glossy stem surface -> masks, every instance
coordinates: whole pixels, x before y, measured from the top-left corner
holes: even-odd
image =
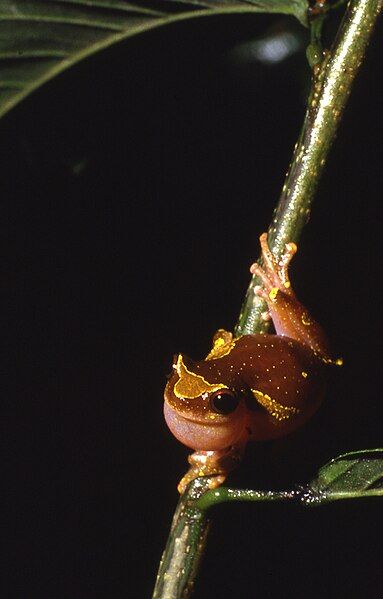
[[[153,599],[186,599],[191,596],[198,567],[206,542],[209,524],[206,513],[209,508],[220,503],[235,501],[283,501],[295,499],[295,491],[267,491],[239,490],[223,487],[213,490],[209,490],[210,477],[195,479],[180,498],[176,509],[167,543],[160,564],[153,596]]]
[[[278,204],[269,229],[269,245],[276,257],[280,257],[287,242],[297,242],[303,229],[309,218],[312,201],[325,164],[356,75],[362,62],[375,23],[382,9],[382,0],[351,0],[346,11],[331,52],[325,52],[322,62],[314,68],[312,89],[310,95],[302,131],[295,149]],[[235,330],[235,336],[254,333],[265,332],[270,324],[261,319],[261,315],[266,309],[266,303],[254,294],[254,286],[261,283],[254,275],[248,289]]]
[[[241,502],[256,501],[289,501],[295,499],[298,494],[294,491],[261,491],[249,489],[233,489],[226,487],[220,487],[217,489],[208,491],[200,497],[195,506],[201,510],[205,511],[211,507],[222,503],[243,501]]]
[[[206,542],[208,523],[206,516],[206,511],[196,507],[197,501],[209,491],[210,478],[201,478],[193,481],[179,500],[174,516],[168,540],[160,563],[153,595],[153,599],[186,599],[191,596],[198,567]]]

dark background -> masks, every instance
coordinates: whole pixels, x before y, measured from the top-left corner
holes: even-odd
[[[162,392],[173,354],[180,350],[197,358],[207,353],[212,333],[219,327],[233,328],[249,278],[248,266],[258,254],[258,235],[267,228],[302,120],[309,73],[303,51],[276,66],[234,58],[233,47],[275,27],[296,27],[290,20],[261,16],[210,19],[152,32],[87,60],[34,95],[1,122],[3,271],[5,363],[8,384],[1,406],[3,533],[6,553],[3,597],[99,598],[149,598],[177,498],[176,484],[186,468],[187,450],[171,437],[162,418]],[[304,429],[285,441],[255,445],[231,480],[232,485],[282,489],[309,480],[328,459],[348,450],[382,446],[381,287],[382,93],[382,22],[355,87],[292,270],[292,279],[298,295],[324,325],[346,365],[331,375],[326,404]],[[381,597],[383,592],[381,500],[373,499],[313,509],[287,505],[227,505],[215,509],[207,551],[197,586],[197,598]]]

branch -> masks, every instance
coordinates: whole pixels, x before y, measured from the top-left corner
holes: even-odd
[[[363,61],[364,55],[376,21],[382,8],[382,0],[352,0],[346,11],[331,52],[325,52],[323,62],[314,68],[314,79],[303,126],[281,194],[269,230],[269,245],[276,258],[280,257],[286,243],[298,241],[302,231],[309,218],[313,198],[325,165],[356,75]],[[265,302],[254,294],[254,286],[261,283],[254,275],[247,292],[235,331],[235,336],[266,331],[269,325],[261,319],[261,315],[266,309]]]
[[[297,242],[310,213],[312,200],[325,164],[356,75],[363,61],[366,49],[376,21],[382,8],[383,0],[351,0],[343,19],[331,52],[325,53],[322,62],[314,68],[313,84],[304,123],[269,231],[269,243],[274,254],[279,258],[286,242]],[[235,491],[222,488],[216,491],[216,497],[209,490],[209,479],[196,479],[191,483],[179,502],[174,518],[167,545],[162,558],[152,599],[187,599],[191,593],[198,566],[207,538],[207,528],[206,509],[215,502],[231,500],[285,500],[294,498],[290,492]],[[261,317],[266,305],[252,292],[258,281],[253,277],[246,295],[235,331],[235,336],[265,331],[267,326]]]
[[[178,502],[167,543],[160,564],[153,595],[153,599],[185,599],[191,595],[200,559],[206,542],[208,527],[205,511],[196,507],[198,500],[209,492],[210,477],[194,479]]]

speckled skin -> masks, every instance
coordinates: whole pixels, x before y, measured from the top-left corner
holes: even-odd
[[[174,370],[166,386],[164,410],[166,422],[176,438],[196,451],[189,459],[192,467],[179,485],[179,491],[183,491],[190,480],[199,475],[212,475],[212,488],[221,483],[229,470],[234,467],[249,440],[264,440],[280,437],[291,432],[303,424],[317,409],[323,397],[325,378],[325,364],[333,362],[328,356],[327,342],[322,330],[295,297],[287,275],[287,267],[296,250],[295,244],[287,244],[285,253],[277,264],[268,247],[266,233],[260,237],[264,267],[253,264],[250,270],[262,280],[262,286],[256,288],[255,292],[267,301],[268,309],[265,318],[272,318],[277,335],[260,334],[243,336],[235,339],[225,331],[217,331],[213,349],[204,360],[194,361],[181,354],[172,366]],[[239,403],[233,412],[226,414],[217,413],[212,403],[213,395],[226,392],[234,394]]]
[[[241,396],[243,405],[239,405],[235,413],[226,416],[217,414],[212,415],[208,396],[189,399],[178,398],[173,392],[174,386],[179,377],[176,371],[171,377],[165,391],[166,404],[184,418],[210,426],[222,426],[229,420],[233,429],[238,428],[235,436],[240,438],[247,436],[255,441],[279,437],[298,427],[319,404],[323,394],[324,382],[323,363],[301,343],[289,338],[273,335],[245,335],[236,340],[235,346],[229,354],[217,359],[194,361],[184,356],[184,363],[190,371],[202,376],[211,383],[224,383],[228,389],[234,390]],[[301,411],[297,415],[280,422],[259,404],[253,396],[252,389],[257,389],[282,405],[296,407]],[[182,437],[181,442],[194,449],[203,450],[223,449],[222,443],[213,441],[203,434],[196,440]],[[241,428],[234,426],[239,416],[242,422]],[[172,431],[177,438],[177,429]],[[232,439],[232,443],[240,439]]]

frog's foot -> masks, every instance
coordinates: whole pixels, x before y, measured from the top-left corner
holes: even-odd
[[[208,360],[215,359],[227,355],[235,345],[235,341],[233,339],[233,334],[223,329],[218,329],[218,330],[213,337],[213,347],[205,359]]]
[[[278,262],[269,248],[267,240],[267,233],[263,233],[260,237],[260,242],[262,251],[263,267],[256,263],[252,264],[250,268],[251,273],[259,277],[263,285],[254,287],[254,293],[260,296],[266,301],[273,301],[280,290],[289,295],[293,295],[288,275],[288,267],[291,260],[297,250],[296,244],[291,242],[285,245],[285,250]]]
[[[224,450],[214,451],[198,451],[187,457],[191,467],[181,480],[177,488],[180,494],[184,493],[189,483],[199,477],[209,477],[209,488],[212,489],[216,488],[224,482],[228,473],[236,467],[242,458],[243,450],[234,446]]]

